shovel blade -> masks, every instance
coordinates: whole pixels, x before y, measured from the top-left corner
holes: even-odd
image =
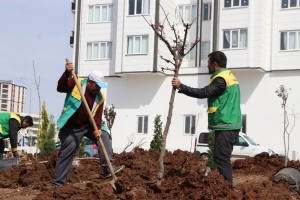
[[[0,160],[0,169],[5,169],[13,166],[17,166],[19,165],[19,161],[17,157],[12,157],[14,158],[9,158]]]
[[[109,182],[112,187],[116,192],[117,190],[117,189],[115,185],[115,180],[113,180]]]

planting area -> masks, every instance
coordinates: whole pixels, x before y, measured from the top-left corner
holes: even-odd
[[[61,187],[54,188],[50,186],[54,170],[57,152],[46,160],[34,161],[33,156],[23,155],[19,166],[10,167],[0,171],[0,199],[10,200],[21,199],[27,200],[36,199],[50,200],[55,199],[140,199],[146,200],[167,199],[180,199],[184,200],[189,199],[259,199],[285,199],[300,199],[300,195],[290,191],[286,183],[277,184],[272,181],[274,174],[284,166],[284,162],[281,158],[274,156],[271,157],[264,153],[255,157],[237,160],[233,163],[234,177],[234,191],[230,190],[227,183],[217,171],[207,172],[205,161],[202,157],[198,157],[190,153],[178,150],[172,153],[167,152],[164,160],[165,172],[164,180],[161,186],[156,186],[159,153],[138,149],[134,152],[115,154],[116,163],[125,165],[125,168],[117,174],[117,179],[114,184],[116,187],[116,191],[110,183],[112,178],[104,179],[98,158],[76,160],[69,174],[67,184]],[[287,165],[294,166],[299,169],[300,165],[299,161],[292,161]]]

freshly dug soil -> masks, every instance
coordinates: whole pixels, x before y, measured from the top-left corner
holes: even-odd
[[[195,156],[195,155],[184,151],[178,150],[172,153],[168,151],[164,158],[165,173],[163,183],[158,187],[156,183],[159,168],[158,163],[159,153],[136,148],[135,152],[115,154],[115,162],[119,165],[125,165],[125,168],[117,174],[117,179],[114,184],[117,190],[114,190],[111,184],[112,178],[106,179],[102,172],[98,158],[88,159],[77,159],[68,175],[68,182],[64,186],[55,188],[50,186],[52,180],[57,154],[56,152],[46,160],[37,162],[33,157],[29,155],[23,156],[19,166],[10,167],[0,171],[0,199],[10,200],[21,199],[28,200],[37,199],[49,200],[72,199],[76,200],[83,199],[140,199],[146,200],[167,199],[171,200],[178,199],[202,199],[206,200],[213,199],[236,199],[240,200],[249,199],[274,199],[278,200],[295,199],[300,199],[300,195],[290,191],[288,183],[274,183],[272,180],[277,171],[284,166],[284,160],[276,156],[269,156],[265,153],[252,157],[237,160],[233,163],[234,183],[234,191],[230,190],[228,184],[217,171],[213,171],[207,174],[207,169],[204,158]],[[293,166],[300,169],[300,165],[299,161],[290,161],[287,166]]]

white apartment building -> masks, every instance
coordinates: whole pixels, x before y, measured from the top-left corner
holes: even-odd
[[[7,112],[24,112],[24,108],[25,92],[26,88],[24,86],[20,86],[13,83],[15,82],[8,80],[0,80],[0,111]]]
[[[231,69],[238,79],[241,87],[241,103],[244,126],[243,131],[261,145],[269,147],[279,153],[284,153],[283,132],[283,114],[282,101],[275,92],[283,84],[288,90],[287,110],[289,118],[289,125],[288,129],[290,133],[289,150],[289,158],[294,159],[300,159],[300,115],[300,90],[298,86],[300,82],[300,68],[299,64],[300,52],[300,0],[270,0],[266,1],[254,0],[103,0],[77,0],[72,3],[72,9],[75,17],[74,32],[71,42],[74,49],[74,61],[76,70],[80,76],[87,76],[91,71],[96,70],[102,71],[105,75],[105,80],[108,86],[105,90],[107,96],[106,105],[114,104],[117,115],[112,131],[113,143],[113,148],[116,152],[120,152],[131,142],[135,145],[142,141],[142,147],[148,149],[154,133],[154,117],[161,114],[164,127],[167,118],[171,89],[172,73],[160,71],[161,67],[172,67],[159,57],[171,58],[165,46],[156,36],[147,22],[152,23],[156,21],[163,23],[166,30],[166,37],[172,40],[172,33],[165,18],[166,13],[170,22],[182,31],[178,18],[182,16],[185,22],[190,22],[198,15],[200,20],[196,20],[189,33],[188,40],[190,44],[200,37],[202,42],[185,58],[180,70],[180,78],[182,83],[194,87],[205,87],[209,82],[210,76],[207,69],[207,54],[214,50],[224,51],[228,59],[227,67]],[[181,94],[176,94],[172,120],[167,140],[167,149],[172,151],[178,149],[193,151],[195,138],[197,134],[207,128],[206,99],[199,99],[191,98]]]

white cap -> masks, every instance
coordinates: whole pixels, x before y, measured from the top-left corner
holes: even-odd
[[[94,71],[90,73],[88,77],[88,79],[93,81],[97,83],[97,85],[101,88],[106,88],[106,84],[104,82],[104,77],[102,73],[103,72],[96,71]]]

